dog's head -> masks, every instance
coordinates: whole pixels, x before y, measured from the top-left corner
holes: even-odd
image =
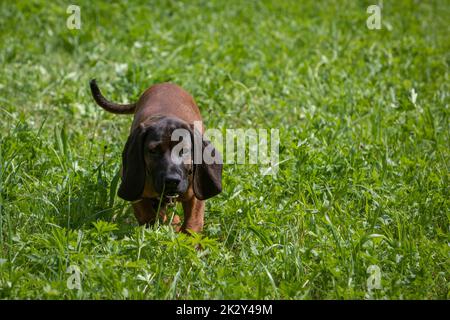
[[[187,123],[177,118],[159,116],[150,118],[132,131],[126,143],[122,156],[123,171],[121,184],[118,191],[118,195],[125,200],[134,201],[142,198],[145,186],[151,197],[170,196],[181,196],[186,193],[191,184],[195,195],[199,200],[204,200],[214,196],[221,192],[222,162],[208,164],[201,158],[201,162],[193,161],[195,157],[194,151],[203,153],[204,148],[212,149],[217,154],[216,158],[220,159],[220,155],[208,141],[203,140],[200,133]],[[196,141],[201,143],[201,148],[193,148]],[[173,135],[176,129],[179,134]]]

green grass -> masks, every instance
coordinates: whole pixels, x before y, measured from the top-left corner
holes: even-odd
[[[81,8],[82,30],[67,30],[67,1],[34,1],[0,2],[0,298],[7,299],[126,299],[231,299],[450,299],[449,178],[449,1],[384,1],[381,30],[366,29],[367,7],[376,1],[205,1],[172,1],[95,3],[77,0]],[[111,101],[134,101],[147,86],[167,80],[183,86],[196,98],[208,128],[276,128],[280,130],[280,166],[277,176],[261,176],[257,165],[225,165],[223,193],[207,202],[205,230],[201,236],[185,237],[162,225],[149,229],[138,227],[128,203],[116,197],[120,157],[132,117],[108,114],[94,104],[88,88],[88,80],[94,77]],[[82,273],[82,291],[67,288],[69,265],[77,265]],[[367,290],[368,268],[374,264],[381,269],[381,289]],[[412,89],[419,95],[414,103],[411,98]],[[205,250],[194,250],[199,242]]]

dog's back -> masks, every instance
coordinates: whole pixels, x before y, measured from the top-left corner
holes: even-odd
[[[153,85],[144,92],[136,104],[135,114],[132,126],[132,130],[138,126],[142,121],[150,116],[158,115],[169,116],[175,116],[193,125],[194,121],[200,121],[202,120],[199,109],[196,104],[192,96],[178,85],[170,83],[162,83]]]
[[[134,119],[131,127],[131,131],[133,130],[148,117],[159,115],[164,116],[175,116],[192,125],[195,121],[202,121],[200,112],[192,96],[178,85],[170,83],[164,83],[156,84],[147,89],[141,96],[137,102],[126,104],[120,104],[109,101],[103,96],[97,84],[95,78],[89,82],[92,94],[97,104],[107,111],[116,114],[134,114]],[[200,130],[203,132],[203,125]]]

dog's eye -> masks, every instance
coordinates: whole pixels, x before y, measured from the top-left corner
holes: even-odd
[[[160,153],[160,149],[159,146],[155,146],[157,147],[148,148],[148,153],[151,155],[156,155]]]

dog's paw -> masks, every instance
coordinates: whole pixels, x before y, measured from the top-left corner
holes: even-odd
[[[174,215],[174,216],[171,223],[173,225],[179,225],[181,222],[181,220],[179,216],[178,215]]]

